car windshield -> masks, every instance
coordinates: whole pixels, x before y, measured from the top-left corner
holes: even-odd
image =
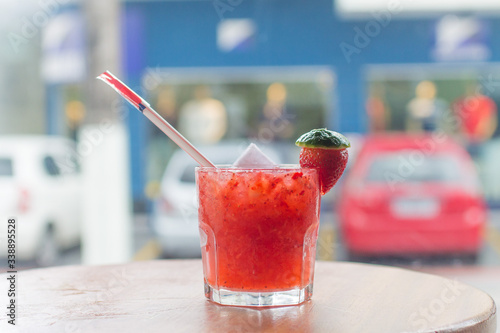
[[[180,179],[182,183],[195,183],[195,169],[196,165],[194,164],[193,164],[186,166],[186,167],[183,172]]]
[[[13,175],[13,171],[12,160],[9,158],[0,158],[0,177],[8,177]]]
[[[407,151],[395,153],[385,154],[375,158],[368,170],[365,180],[368,182],[385,182],[392,179],[398,179],[411,182],[439,182],[450,183],[470,178],[463,170],[458,159],[453,156],[444,154],[431,156],[425,156],[415,151]]]

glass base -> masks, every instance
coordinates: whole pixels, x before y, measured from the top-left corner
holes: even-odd
[[[297,288],[288,290],[283,290],[272,292],[252,292],[234,291],[222,288],[217,290],[205,282],[205,296],[210,300],[218,304],[235,306],[256,307],[270,307],[296,305],[300,304],[312,298],[313,283],[312,283],[301,289]]]

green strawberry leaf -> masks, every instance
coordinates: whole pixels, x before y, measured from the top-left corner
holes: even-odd
[[[337,132],[329,130],[325,128],[312,130],[300,136],[297,140],[295,144],[300,147],[314,148],[335,149],[344,149],[350,147],[350,143],[348,139],[343,135]]]

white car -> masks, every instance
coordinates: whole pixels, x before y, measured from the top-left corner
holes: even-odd
[[[40,265],[44,266],[53,264],[62,249],[68,248],[79,244],[80,238],[80,179],[75,147],[73,142],[64,138],[49,136],[2,136],[0,140],[0,213],[4,227],[0,234],[6,241],[7,219],[16,219],[16,259],[23,260],[34,260]],[[0,256],[7,256],[6,249],[1,249]]]
[[[152,230],[160,244],[164,256],[190,258],[201,257],[200,240],[198,226],[198,213],[194,170],[197,165],[195,161],[182,150],[177,150],[173,155],[168,164],[161,182],[161,196],[154,202],[152,217]],[[215,164],[232,164],[248,146],[248,142],[233,142],[198,148],[205,155]],[[259,148],[277,164],[284,162],[282,156],[287,152],[266,145],[258,144]]]

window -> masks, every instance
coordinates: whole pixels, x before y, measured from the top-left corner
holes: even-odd
[[[180,180],[185,183],[195,183],[195,169],[196,165],[188,165],[184,170]]]
[[[56,156],[54,156],[54,160],[59,169],[59,173],[63,175],[71,175],[78,174],[81,172],[81,168],[78,159],[76,155],[70,152],[65,153],[67,154]]]
[[[443,155],[436,155],[423,158],[418,166],[412,166],[408,173],[404,175],[405,180],[411,182],[441,182],[448,183],[459,182],[466,178],[470,178],[462,171],[459,160],[451,156]],[[399,169],[403,162],[411,160],[412,155],[411,151],[406,153],[401,153],[389,154],[376,158],[371,165],[368,171],[366,178],[367,182],[385,182],[388,174],[400,175]]]
[[[46,156],[43,161],[44,165],[44,169],[47,174],[51,176],[59,176],[60,174],[60,170],[53,157],[49,156]]]
[[[0,176],[13,176],[13,166],[12,159],[8,158],[0,158]]]

